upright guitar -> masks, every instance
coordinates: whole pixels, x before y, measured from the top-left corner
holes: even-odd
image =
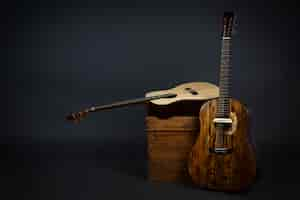
[[[223,22],[222,45],[220,70],[219,85],[220,91],[219,98],[208,101],[201,107],[200,114],[200,133],[191,151],[188,162],[188,170],[194,183],[202,187],[215,190],[228,191],[239,191],[247,188],[254,182],[256,175],[256,161],[254,144],[252,143],[249,131],[249,116],[246,107],[237,100],[230,98],[232,58],[232,28],[234,16],[232,12],[224,12]]]

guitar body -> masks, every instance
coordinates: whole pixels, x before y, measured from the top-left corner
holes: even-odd
[[[176,102],[187,101],[203,101],[213,99],[218,97],[219,95],[219,88],[215,85],[211,83],[205,82],[189,82],[187,83],[183,83],[173,88],[165,90],[153,91],[146,93],[145,97],[148,97],[166,94],[171,93],[176,94],[176,97],[172,98],[164,98],[153,100],[150,102],[156,105],[169,105]]]
[[[256,161],[254,144],[252,143],[249,131],[249,118],[247,110],[239,101],[232,99],[230,101],[230,117],[232,120],[232,126],[226,131],[230,132],[227,137],[229,137],[226,146],[232,148],[231,152],[224,154],[220,154],[210,151],[210,149],[214,148],[216,137],[216,129],[213,120],[216,116],[217,104],[217,100],[215,99],[207,102],[203,105],[200,111],[200,134],[193,147],[188,159],[188,170],[193,182],[199,186],[210,189],[224,191],[240,191],[246,189],[254,182],[256,175]]]
[[[75,113],[71,113],[66,116],[66,119],[74,122],[79,123],[83,118],[87,116],[88,113],[93,112],[115,108],[125,106],[150,102],[154,105],[157,105],[166,108],[172,107],[174,109],[176,107],[174,103],[189,104],[193,104],[193,102],[201,102],[219,97],[219,88],[215,85],[211,83],[205,82],[189,82],[187,83],[183,83],[173,88],[162,90],[153,91],[146,93],[144,98],[140,98],[122,101],[116,102],[115,103],[98,106],[93,106],[84,110]]]

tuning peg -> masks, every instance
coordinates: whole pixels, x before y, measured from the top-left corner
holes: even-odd
[[[238,19],[237,14],[234,18],[233,24],[235,28],[238,24],[238,22],[237,17]]]
[[[82,111],[84,112],[71,113],[66,116],[65,119],[69,121],[72,121],[77,124],[85,117],[86,117],[87,113],[86,111]]]
[[[232,33],[234,36],[238,34],[238,29],[237,31],[238,23],[237,16],[235,16],[233,22],[233,26]]]

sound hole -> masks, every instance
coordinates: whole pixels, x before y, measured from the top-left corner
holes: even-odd
[[[186,90],[192,94],[193,95],[198,95],[198,92],[191,88],[185,88],[185,90]]]
[[[172,94],[167,94],[169,95],[163,98],[173,98],[177,97],[177,94],[174,94],[170,93]]]

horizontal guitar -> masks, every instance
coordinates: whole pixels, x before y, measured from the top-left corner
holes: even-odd
[[[157,105],[168,105],[176,102],[183,101],[193,101],[197,100],[201,101],[206,100],[217,98],[219,94],[219,88],[213,84],[209,83],[201,82],[192,82],[190,83],[185,83],[178,86],[174,88],[166,90],[154,91],[146,93],[145,97],[117,102],[109,104],[98,106],[93,106],[82,111],[77,112],[68,114],[66,117],[67,120],[77,123],[85,117],[86,117],[88,113],[95,112],[117,108],[137,104],[141,104],[145,103],[150,102]]]

